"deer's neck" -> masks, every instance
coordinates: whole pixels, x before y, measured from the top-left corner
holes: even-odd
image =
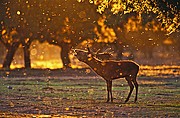
[[[86,63],[92,68],[92,69],[96,71],[96,69],[100,67],[101,65],[101,61],[93,57]]]

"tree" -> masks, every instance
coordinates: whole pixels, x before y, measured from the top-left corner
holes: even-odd
[[[24,50],[24,56],[25,68],[31,68],[30,61],[30,52],[29,48],[31,44],[34,40],[38,40],[42,42],[46,41],[52,44],[60,46],[62,49],[61,55],[62,61],[67,68],[70,62],[68,54],[71,48],[77,45],[84,40],[88,38],[92,38],[93,30],[95,23],[99,16],[93,14],[97,14],[95,10],[90,8],[95,7],[87,2],[84,3],[85,7],[75,0],[67,0],[63,1],[57,0],[52,1],[42,0],[29,1],[25,0],[16,0],[10,1],[5,1],[4,8],[6,12],[5,13],[2,20],[0,20],[4,22],[4,26],[8,30],[12,29],[13,26],[16,29],[18,37],[18,45],[14,45],[13,44],[14,48],[8,48],[8,52],[5,60],[3,66],[9,68],[10,64],[12,61],[14,55],[12,52],[12,50],[14,54],[16,50],[21,43]],[[88,14],[89,11],[92,14]]]
[[[113,14],[121,15],[121,16],[126,14],[133,13],[137,13],[138,15],[143,16],[143,14],[151,14],[153,13],[159,21],[160,21],[163,28],[166,29],[167,33],[170,34],[180,29],[180,22],[179,24],[180,16],[180,11],[179,13],[180,8],[179,4],[179,0],[140,0],[102,0],[90,0],[90,3],[93,3],[98,6],[97,11],[102,14],[105,13],[106,9],[108,9],[109,8]]]
[[[90,0],[90,4],[91,3],[98,7],[97,8],[98,12],[106,17],[105,24],[106,22],[107,26],[113,28],[113,29],[116,34],[117,38],[124,46],[128,45],[136,50],[143,49],[147,55],[147,57],[152,57],[152,53],[153,49],[157,44],[159,42],[163,42],[163,40],[158,40],[161,38],[157,38],[160,36],[165,35],[162,37],[166,37],[170,36],[173,32],[178,32],[180,28],[180,12],[179,1],[177,0],[173,1],[169,0],[130,0],[101,0],[103,1],[97,0]],[[128,18],[136,22],[136,29],[127,29],[128,22]],[[138,39],[137,40],[134,36],[130,37],[126,37],[133,32],[138,33],[142,36],[137,38],[140,38]],[[157,32],[161,34],[156,36],[157,37],[152,39],[151,37],[155,37],[150,34]],[[155,24],[158,29],[154,31]],[[143,34],[147,34],[144,37]],[[146,36],[148,34],[150,37]],[[130,26],[133,27],[135,26]]]

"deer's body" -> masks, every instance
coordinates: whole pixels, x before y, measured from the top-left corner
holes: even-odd
[[[121,61],[112,60],[102,61],[96,58],[92,58],[92,59],[86,62],[85,63],[89,65],[97,74],[101,76],[106,80],[109,81],[107,80],[112,80],[125,77],[133,76],[137,75],[139,68],[139,66],[135,63],[132,61],[127,60]],[[136,68],[136,70],[133,69]],[[100,68],[102,69],[99,69]]]
[[[77,54],[77,58],[81,61],[85,63],[91,67],[95,72],[106,80],[107,86],[108,95],[107,98],[107,102],[109,102],[111,96],[111,101],[113,101],[112,92],[112,80],[125,77],[124,78],[127,80],[129,87],[130,85],[130,91],[128,96],[125,102],[126,102],[129,100],[129,96],[130,97],[134,87],[135,85],[136,91],[135,102],[137,101],[138,89],[138,84],[136,80],[137,74],[139,70],[139,66],[135,62],[127,60],[122,61],[112,60],[106,60],[104,61],[97,59],[95,55],[94,56],[90,53],[90,49],[88,52],[79,50],[74,52],[78,53]]]

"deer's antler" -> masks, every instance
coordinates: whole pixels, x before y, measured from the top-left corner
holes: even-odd
[[[89,46],[87,44],[87,47],[88,53],[92,54],[91,53]]]

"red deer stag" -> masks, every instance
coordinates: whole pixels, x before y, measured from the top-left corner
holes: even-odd
[[[97,58],[95,53],[91,52],[89,48],[90,47],[87,47],[88,51],[78,49],[74,49],[74,54],[78,59],[78,60],[83,62],[90,66],[95,72],[106,80],[107,86],[107,101],[108,103],[111,97],[111,102],[113,102],[112,87],[112,80],[114,80],[120,78],[125,78],[127,81],[130,88],[130,91],[125,101],[125,103],[128,101],[135,86],[136,90],[136,94],[134,102],[138,101],[137,100],[138,92],[138,84],[136,80],[137,75],[139,70],[139,66],[135,62],[127,60],[105,60],[103,61]]]

